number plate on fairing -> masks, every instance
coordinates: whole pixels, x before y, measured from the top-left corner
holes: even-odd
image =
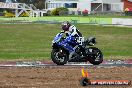
[[[77,42],[80,44],[78,45],[82,45],[82,42],[84,42],[84,37],[79,37],[77,40]]]

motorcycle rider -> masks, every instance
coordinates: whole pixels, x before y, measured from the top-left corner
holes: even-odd
[[[64,23],[63,21],[61,25],[62,29],[66,35],[66,37],[61,43],[61,45],[65,48],[69,50],[69,52],[70,52],[74,53],[75,51],[75,47],[72,47],[72,46],[68,44],[68,42],[72,42],[73,41],[75,43],[79,44],[83,41],[82,40],[78,38],[83,36],[82,35],[76,27],[69,22],[68,21],[64,21]]]
[[[68,21],[66,21],[62,22],[62,26],[61,24],[63,31],[64,29],[64,32],[69,34],[70,35],[76,37],[80,37],[78,36],[82,37],[82,35],[77,28]]]

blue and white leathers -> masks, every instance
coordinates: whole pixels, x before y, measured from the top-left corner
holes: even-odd
[[[76,42],[75,43],[75,38],[71,36],[69,36],[65,39],[61,41],[60,41],[63,36],[64,33],[60,32],[62,33],[59,33],[57,34],[52,42],[52,43],[56,43],[58,46],[62,46],[63,47],[70,52],[74,52],[75,51],[74,47],[71,46],[71,44],[74,46],[79,44]]]
[[[71,53],[71,52],[74,52],[76,48],[75,47],[77,45],[81,44],[83,42],[82,40],[84,39],[82,39],[80,40],[80,36],[82,36],[81,33],[79,32],[79,30],[77,30],[77,28],[73,25],[69,27],[69,31],[62,32],[60,34],[57,34],[53,41],[57,41],[57,43],[60,46],[64,47],[67,50]],[[61,39],[64,33],[66,33],[67,35],[66,39],[63,40],[62,41],[58,41],[58,40],[61,40]],[[77,38],[78,37],[78,38]],[[82,38],[82,37],[81,38]]]

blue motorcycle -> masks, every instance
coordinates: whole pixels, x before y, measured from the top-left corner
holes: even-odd
[[[98,65],[103,62],[103,55],[101,51],[102,50],[97,49],[99,48],[93,47],[96,43],[96,39],[95,37],[91,37],[85,40],[84,39],[83,37],[69,37],[68,39],[69,41],[64,44],[62,44],[63,40],[64,42],[66,38],[64,37],[65,33],[63,32],[61,32],[59,33],[55,36],[53,41],[52,42],[52,46],[51,57],[52,61],[58,65],[63,65],[67,63],[68,62],[85,62],[89,61],[90,63],[94,65]],[[67,44],[70,45],[65,47],[64,47],[66,43]],[[69,48],[72,47],[72,50]]]

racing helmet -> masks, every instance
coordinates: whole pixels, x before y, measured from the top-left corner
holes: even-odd
[[[68,31],[70,26],[71,26],[70,22],[66,21],[64,21],[63,23],[62,21],[61,27],[62,25],[62,29],[65,31]]]

